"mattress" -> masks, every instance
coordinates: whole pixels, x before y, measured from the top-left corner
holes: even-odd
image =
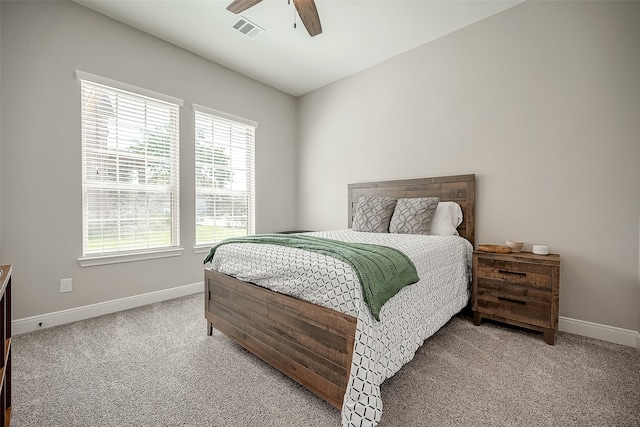
[[[347,229],[342,230],[308,233],[316,236],[343,241],[384,245],[401,250],[414,262],[420,281],[405,287],[382,307],[379,322],[374,319],[364,301],[357,275],[348,264],[329,256],[288,247],[248,243],[224,245],[218,249],[212,261],[212,268],[222,273],[356,317],[357,325],[351,370],[342,408],[342,427],[375,426],[381,418],[383,405],[380,393],[380,385],[414,357],[416,351],[428,337],[432,335],[467,304],[470,296],[471,267],[473,247],[466,239],[458,236],[445,236],[358,232]]]

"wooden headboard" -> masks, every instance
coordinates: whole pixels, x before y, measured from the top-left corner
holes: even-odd
[[[350,228],[360,196],[384,196],[398,198],[439,197],[441,201],[454,201],[461,206],[463,213],[463,221],[458,228],[459,234],[474,244],[475,220],[475,174],[426,178],[353,184],[348,184],[348,224]]]

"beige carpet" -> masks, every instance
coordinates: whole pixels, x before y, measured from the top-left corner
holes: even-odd
[[[30,426],[340,426],[339,412],[219,334],[207,337],[201,294],[18,336],[12,340],[13,427]],[[539,334],[487,322],[476,328],[466,317],[456,317],[425,343],[410,363],[382,386],[384,409],[381,426],[640,426],[640,352],[635,349],[559,332],[556,346],[546,346]]]

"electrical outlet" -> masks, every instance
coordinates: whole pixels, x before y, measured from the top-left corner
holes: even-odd
[[[66,279],[61,279],[60,282],[60,293],[72,292],[72,281],[71,277]]]

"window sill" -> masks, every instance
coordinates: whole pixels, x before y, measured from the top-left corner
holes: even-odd
[[[107,255],[89,256],[77,259],[81,267],[88,267],[100,265],[112,264],[137,261],[162,258],[168,257],[181,256],[185,248],[175,248],[173,249],[166,249],[131,253]]]
[[[197,246],[193,247],[193,252],[197,254],[206,253],[208,253],[214,244],[209,244],[211,245],[203,246]]]

